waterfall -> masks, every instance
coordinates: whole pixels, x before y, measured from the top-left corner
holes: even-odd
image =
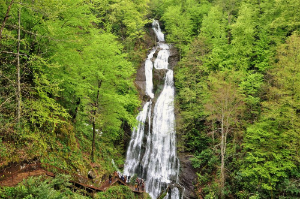
[[[164,43],[164,35],[161,31],[158,21],[154,20],[152,24],[153,29],[159,41],[156,47],[151,50],[145,62],[146,90],[146,94],[152,99],[145,103],[145,104],[142,110],[137,117],[138,122],[138,126],[133,130],[127,153],[124,169],[124,174],[133,176],[135,173],[139,177],[145,179],[145,187],[146,191],[153,199],[158,197],[170,184],[178,183],[179,161],[176,154],[176,139],[174,105],[174,98],[175,92],[173,76],[173,70],[169,69],[168,61],[170,54],[170,46]],[[153,93],[153,89],[152,70],[162,70],[163,68],[166,72],[163,89],[157,99],[153,111],[152,110],[152,100],[155,97]],[[180,199],[180,192],[178,188],[174,186],[167,194],[164,198]],[[154,63],[152,61],[154,54],[157,50],[158,53]]]
[[[153,48],[149,55],[148,56],[145,62],[145,69],[146,85],[146,93],[149,97],[153,98],[154,96],[153,91],[152,93],[153,87],[152,74],[153,66],[153,62],[150,60],[152,59],[154,54],[156,50],[156,48]]]
[[[157,20],[153,20],[152,27],[152,28],[154,31],[159,41],[159,42],[163,42],[164,40],[164,35],[161,31],[160,26]]]
[[[148,118],[150,113],[151,115],[151,111],[149,108],[151,101],[146,103],[145,104],[142,111],[138,114],[137,118],[138,122],[138,127],[134,128],[132,133],[131,138],[127,152],[125,167],[124,171],[125,175],[132,175],[136,173],[137,167],[138,167],[140,163],[141,153],[142,144],[142,140],[144,136],[144,131],[145,125],[144,125],[148,115]]]
[[[159,45],[160,50],[154,63],[154,67],[157,69],[168,69],[168,59],[170,54],[169,47],[167,44],[161,43]]]

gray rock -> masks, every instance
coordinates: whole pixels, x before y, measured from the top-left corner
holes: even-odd
[[[179,156],[181,170],[179,176],[180,184],[185,188],[184,197],[185,198],[192,199],[196,199],[197,197],[194,186],[196,184],[197,178],[196,171],[193,167],[190,160],[192,157],[191,155],[181,154]]]
[[[93,179],[97,178],[96,177],[96,175],[94,171],[90,170],[88,173],[88,178]]]

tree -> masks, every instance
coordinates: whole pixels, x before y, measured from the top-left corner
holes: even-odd
[[[211,48],[211,52],[207,57],[205,64],[210,70],[213,70],[222,69],[226,67],[226,61],[228,60],[229,56],[229,47],[228,43],[226,25],[227,27],[227,22],[224,14],[220,6],[216,5],[217,6],[212,6],[210,10],[206,16],[204,16],[201,29],[200,35],[205,38],[206,38],[206,42],[212,45]],[[231,64],[230,67],[232,67]]]
[[[182,54],[186,53],[187,48],[187,44],[191,41],[192,37],[192,29],[191,18],[189,14],[181,11],[181,6],[179,5],[176,5],[168,7],[162,18],[165,22],[165,26],[166,30],[170,33],[167,37],[168,41],[171,42],[176,42],[179,49],[180,49],[181,53]]]
[[[299,116],[300,104],[300,92],[299,88],[300,80],[299,76],[300,72],[299,66],[300,62],[300,38],[297,34],[293,34],[290,38],[288,38],[286,44],[281,45],[277,51],[277,55],[278,63],[276,63],[274,68],[269,71],[270,76],[268,89],[266,95],[267,100],[262,105],[262,115],[259,121],[248,128],[246,134],[244,145],[246,154],[240,174],[243,180],[244,186],[249,191],[257,190],[262,197],[269,197],[273,198],[281,194],[279,191],[288,190],[287,185],[291,183],[295,185],[295,188],[289,192],[281,193],[286,195],[291,197],[300,192],[300,187],[293,180],[300,176],[299,169],[300,161],[299,156],[300,138],[299,134],[300,124]],[[285,183],[287,181],[290,183]]]
[[[178,92],[176,98],[176,104],[179,109],[180,113],[176,119],[177,123],[176,127],[178,128],[177,133],[181,135],[181,143],[183,143],[185,151],[193,151],[193,152],[198,150],[196,142],[197,142],[197,137],[199,137],[201,127],[200,126],[200,121],[204,119],[203,108],[203,103],[202,96],[206,85],[207,77],[209,73],[208,69],[204,65],[205,59],[210,50],[209,46],[203,37],[196,37],[190,45],[190,49],[187,54],[175,68],[175,84]]]
[[[239,11],[239,15],[236,21],[232,26],[232,49],[231,47],[232,53],[232,57],[235,68],[240,68],[240,70],[242,70],[246,71],[250,66],[251,62],[250,60],[253,55],[255,37],[256,33],[256,13],[253,6],[249,6],[249,4],[242,4]]]
[[[82,121],[77,122],[91,122],[93,132],[91,156],[94,161],[96,134],[97,130],[107,134],[101,136],[111,140],[117,140],[119,135],[118,133],[123,120],[126,121],[133,126],[135,120],[134,115],[134,107],[137,107],[138,101],[131,77],[135,71],[131,63],[126,60],[126,54],[122,54],[122,47],[119,42],[116,41],[116,37],[109,33],[98,34],[96,30],[90,34],[90,41],[83,49],[81,53],[82,58],[89,67],[82,68],[78,70],[83,92],[81,98],[82,104],[84,108],[81,111]]]
[[[58,136],[61,127],[65,125],[75,126],[79,129],[67,131],[73,135],[83,126],[90,123],[93,127],[87,130],[91,148],[89,150],[94,156],[98,155],[97,150],[97,130],[103,132],[102,139],[112,146],[116,141],[122,140],[122,131],[121,127],[123,123],[134,125],[135,111],[138,104],[136,89],[133,83],[133,77],[134,69],[128,57],[124,52],[123,45],[116,40],[123,40],[115,36],[106,27],[101,27],[102,23],[101,19],[108,19],[107,13],[97,12],[93,6],[104,1],[65,0],[59,1],[39,1],[23,0],[21,4],[12,4],[10,11],[11,18],[7,19],[2,36],[0,50],[0,60],[3,65],[0,69],[0,82],[1,86],[0,93],[0,125],[1,133],[5,132],[4,140],[14,136],[14,141],[25,142],[29,141],[41,147],[36,155],[45,155],[47,149],[56,150],[57,140],[62,141]],[[130,1],[132,7],[127,8],[131,14],[122,12],[118,6],[118,13],[123,16],[122,20],[139,23],[132,29],[126,26],[123,31],[129,31],[125,35],[135,41],[142,35],[145,20],[141,13],[146,12],[146,1],[140,1],[137,6]],[[5,16],[7,10],[1,0],[0,7],[1,15]],[[17,120],[21,120],[20,132],[14,131]],[[134,19],[138,15],[143,22]],[[116,3],[109,1],[109,6]],[[19,105],[16,112],[16,104],[21,104]],[[138,31],[137,36],[131,35],[136,33]],[[22,9],[22,15],[18,10]],[[10,136],[8,132],[13,132]]]
[[[0,31],[0,41],[2,37],[2,34],[3,30],[5,26],[5,24],[6,22],[9,17],[9,13],[12,5],[14,1],[15,0],[11,0],[11,1],[7,9],[7,11],[4,18]]]
[[[224,198],[224,190],[226,177],[225,168],[226,152],[228,135],[234,132],[234,127],[238,127],[240,116],[243,111],[244,105],[244,99],[243,95],[239,93],[238,86],[233,80],[232,82],[232,76],[228,75],[228,73],[233,71],[229,71],[225,72],[219,72],[215,74],[211,73],[209,77],[207,92],[208,97],[204,107],[208,117],[207,119],[219,123],[220,131],[220,144],[221,157],[220,180],[221,197]]]
[[[17,45],[18,43],[17,52],[17,86],[17,95],[16,93],[17,101],[17,122],[20,128],[21,111],[21,86],[20,68],[20,55],[21,31],[21,7],[19,8],[18,21],[18,40]]]

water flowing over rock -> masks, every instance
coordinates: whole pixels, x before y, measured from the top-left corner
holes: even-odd
[[[154,95],[152,91],[153,91],[153,80],[152,82],[153,77],[152,73],[153,67],[153,63],[151,59],[152,59],[154,54],[156,50],[156,48],[152,49],[152,50],[148,56],[146,61],[145,62],[145,69],[146,85],[146,93],[150,98],[154,98]]]
[[[152,27],[159,41],[160,42],[164,42],[164,35],[161,31],[159,23],[157,20],[153,20]]]
[[[139,161],[141,157],[141,153],[140,153],[142,145],[142,140],[144,136],[145,128],[145,122],[147,118],[147,117],[151,111],[148,111],[149,106],[151,103],[151,101],[145,104],[142,111],[141,111],[137,117],[138,122],[139,122],[137,127],[133,129],[133,130],[130,143],[127,152],[127,154],[125,166],[125,175],[127,175],[131,174],[131,177],[134,173],[135,175],[136,170],[140,163]]]
[[[146,79],[145,94],[150,97],[137,117],[138,123],[137,127],[133,130],[127,153],[124,169],[124,174],[132,176],[136,174],[141,178],[145,179],[145,188],[147,193],[153,198],[157,198],[163,191],[167,190],[166,199],[178,199],[183,195],[179,185],[174,187],[174,185],[178,184],[179,164],[179,160],[176,153],[176,139],[174,105],[174,98],[175,92],[173,76],[173,70],[169,68],[168,60],[170,55],[170,45],[164,43],[164,35],[161,31],[158,21],[154,20],[152,25],[159,42],[156,47],[151,50],[145,62],[145,75]],[[164,85],[161,92],[155,92],[158,96],[154,96],[153,89],[153,70],[165,71]],[[156,59],[154,61],[154,54],[158,51]],[[152,105],[152,98],[158,99],[155,101]],[[154,104],[154,110],[151,109]]]
[[[168,69],[168,64],[169,66],[168,59],[170,54],[169,47],[167,44],[161,43],[160,42],[159,46],[161,50],[160,50],[154,63],[154,67],[157,69]]]

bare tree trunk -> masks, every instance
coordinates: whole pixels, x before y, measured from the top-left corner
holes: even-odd
[[[221,183],[220,181],[221,185],[220,183],[221,198],[224,198],[224,193],[225,177],[225,164],[224,166],[225,158],[225,144],[226,146],[225,140],[226,136],[225,138],[224,125],[224,115],[222,115],[221,128],[221,142],[220,146],[221,150],[221,175],[220,179]]]
[[[3,28],[4,30],[5,24],[6,22],[9,17],[9,13],[12,5],[14,1],[15,0],[12,0],[7,10],[6,15],[5,14],[4,20],[1,27],[0,32],[0,41],[2,37]]]
[[[94,113],[92,125],[93,127],[93,133],[92,148],[91,156],[93,163],[94,161],[94,155],[95,147],[96,131],[95,126],[96,118],[97,110],[99,105],[99,101],[100,89],[102,81],[99,81],[98,79],[98,88],[96,100]]]
[[[215,130],[213,126],[213,120],[212,123],[212,130],[213,128],[212,136],[213,146],[215,143]]]
[[[17,57],[17,122],[20,127],[21,110],[21,94],[20,77],[20,36],[21,30],[20,32],[21,15],[21,8],[19,8],[19,14],[18,35],[18,40]]]
[[[92,162],[94,162],[94,158],[95,144],[95,139],[96,133],[95,124],[96,110],[94,112],[93,123],[92,121],[93,131],[93,136],[92,145],[92,149],[91,156]]]

